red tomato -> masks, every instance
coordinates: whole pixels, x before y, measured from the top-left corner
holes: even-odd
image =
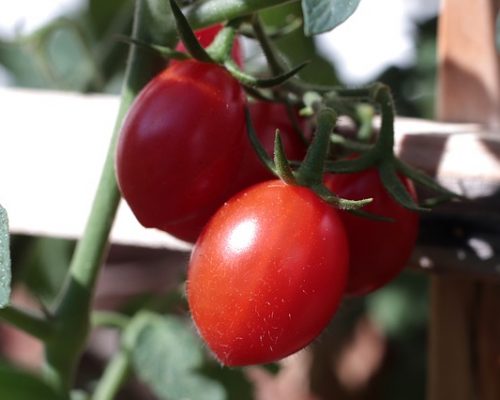
[[[373,202],[364,207],[364,211],[391,218],[395,222],[376,221],[354,215],[344,210],[340,214],[348,235],[350,250],[350,269],[346,294],[351,295],[363,295],[373,291],[384,285],[397,276],[405,266],[413,250],[418,233],[419,218],[418,214],[403,207],[396,202],[386,190],[381,182],[376,169],[371,169],[354,174],[345,174],[327,175],[325,184],[328,188],[340,196],[349,199],[374,198]],[[416,193],[411,181],[403,176],[401,180],[416,200]]]
[[[285,150],[289,159],[298,160],[302,159],[306,151],[306,147],[295,132],[287,114],[285,106],[277,103],[257,102],[249,105],[252,121],[258,137],[269,155],[273,155],[275,130],[280,129]],[[256,183],[262,182],[273,178],[273,174],[262,164],[247,138],[244,139],[245,145],[236,176],[230,190],[224,193],[218,206],[222,206],[223,202],[242,190]],[[193,218],[169,225],[165,230],[177,237],[189,242],[195,242],[203,228],[215,211],[213,208],[198,212]],[[299,119],[302,124],[305,130],[305,120]]]
[[[187,295],[192,316],[200,334],[214,354],[223,364],[233,366],[273,362],[297,351],[312,341],[327,325],[338,306],[344,291],[348,270],[348,246],[345,232],[336,210],[319,198],[309,188],[287,185],[277,179],[256,185],[230,199],[214,216],[203,231],[192,253],[188,272]]]
[[[195,31],[195,35],[200,43],[203,47],[208,47],[212,42],[216,36],[223,27],[223,24],[218,24],[201,29]],[[235,40],[233,43],[233,47],[231,53],[233,59],[240,67],[243,66],[243,58],[241,46],[239,40]],[[183,43],[179,42],[175,50],[185,52],[187,51]]]
[[[232,183],[241,159],[246,130],[244,114],[245,96],[240,84],[222,68],[216,65],[191,60],[177,63],[163,71],[142,90],[126,116],[117,148],[116,165],[118,184],[125,199],[142,225],[167,230],[169,225],[182,223],[187,224],[205,213],[213,213],[225,199],[224,195]]]
[[[249,104],[249,108],[253,126],[255,130],[256,134],[267,153],[272,157],[274,153],[274,142],[276,129],[279,129],[287,158],[291,160],[302,160],[307,150],[307,146],[303,143],[294,128],[288,115],[285,105],[277,103],[264,102],[262,101]],[[249,141],[246,140],[244,153],[239,173],[235,181],[234,192],[235,193],[254,184],[267,180],[274,179],[274,175],[265,167],[259,159]],[[306,126],[304,118],[298,118],[301,129],[305,130]]]

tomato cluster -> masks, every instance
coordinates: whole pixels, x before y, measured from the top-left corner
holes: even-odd
[[[299,124],[291,124],[287,107],[282,104],[261,101],[248,104],[241,85],[222,66],[192,60],[175,62],[150,82],[137,97],[124,122],[117,150],[116,162],[117,180],[123,196],[142,225],[160,229],[187,241],[196,242],[188,270],[187,295],[193,319],[202,337],[219,360],[226,365],[242,365],[271,362],[291,354],[307,345],[326,327],[344,295],[366,294],[385,284],[403,268],[417,239],[418,215],[398,205],[386,192],[375,169],[356,174],[328,175],[325,179],[326,186],[341,196],[353,199],[375,197],[366,211],[392,218],[394,222],[374,221],[337,210],[319,197],[308,187],[288,184],[276,179],[261,164],[247,138],[244,109],[248,107],[255,130],[266,151],[272,155],[275,130],[280,129],[288,159],[302,160],[307,148],[296,128],[305,129],[305,122],[297,114],[294,118]],[[401,178],[409,190],[413,191],[410,181]]]

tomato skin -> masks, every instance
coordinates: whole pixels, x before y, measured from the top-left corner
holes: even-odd
[[[169,225],[188,221],[204,213],[213,213],[225,199],[224,195],[231,185],[240,161],[246,132],[244,115],[245,97],[241,86],[220,66],[188,60],[169,67],[151,81],[139,94],[125,118],[118,144],[116,158],[117,180],[123,196],[142,225],[167,230]]]
[[[260,102],[249,103],[249,110],[256,133],[264,148],[271,157],[273,155],[275,130],[279,128],[287,157],[292,160],[299,160],[303,158],[306,152],[307,148],[298,136],[291,123],[284,105],[278,103]],[[222,206],[223,202],[236,194],[240,191],[260,182],[266,181],[274,178],[273,174],[263,165],[256,154],[247,137],[244,138],[244,147],[237,173],[230,188],[223,196],[219,206]],[[165,227],[166,231],[179,238],[189,242],[195,242],[201,231],[215,211],[211,209],[199,212],[191,218]],[[305,119],[298,118],[301,128],[306,129]]]
[[[418,214],[403,207],[396,202],[385,189],[375,168],[368,170],[353,174],[345,174],[327,175],[325,182],[326,186],[335,193],[342,197],[350,199],[357,199],[373,197],[374,201],[363,208],[367,212],[391,218],[394,222],[377,221],[354,215],[346,211],[341,211],[340,214],[348,235],[350,250],[350,271],[347,286],[346,295],[365,295],[381,287],[397,276],[405,266],[414,247],[418,234],[419,218]],[[412,196],[416,201],[416,193],[412,183],[407,177],[399,177]]]
[[[345,232],[336,210],[320,199],[308,188],[288,185],[278,180],[260,183],[240,193],[228,201],[212,218],[199,237],[192,254],[188,271],[187,296],[192,316],[200,334],[214,354],[223,364],[232,366],[268,363],[292,354],[310,343],[327,325],[338,306],[346,285],[348,261],[348,246]]]
[[[305,155],[307,150],[307,146],[300,138],[291,122],[284,104],[259,101],[248,104],[253,126],[256,134],[266,152],[272,157],[274,153],[274,142],[276,129],[279,129],[282,141],[287,158],[291,160],[302,160]],[[273,174],[263,165],[249,141],[246,139],[244,153],[240,168],[240,172],[236,178],[233,190],[234,194],[241,190],[257,183],[276,178]],[[297,112],[297,119],[301,129],[305,131],[306,127],[305,119],[299,117]]]
[[[221,23],[204,28],[195,31],[195,35],[199,43],[205,48],[209,46],[223,27]],[[232,58],[238,66],[243,67],[243,56],[240,42],[237,38],[233,43],[233,47],[231,53]],[[186,52],[187,50],[182,42],[179,42],[175,49],[178,51]],[[173,62],[178,62],[174,60]]]

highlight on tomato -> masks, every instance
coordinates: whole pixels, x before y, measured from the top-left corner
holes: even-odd
[[[328,174],[325,178],[325,184],[333,192],[342,197],[350,199],[373,198],[372,202],[365,206],[363,210],[373,214],[390,218],[393,222],[375,220],[355,215],[346,211],[340,211],[340,216],[347,232],[350,250],[350,269],[346,292],[346,295],[365,295],[385,285],[397,276],[405,267],[413,249],[418,235],[419,217],[418,213],[405,208],[392,198],[383,185],[376,169],[372,168],[358,173],[346,174]],[[401,181],[412,196],[416,201],[416,193],[412,182],[406,177],[400,176]]]
[[[193,320],[201,336],[219,361],[223,364],[233,366],[268,363],[285,357],[303,348],[316,338],[329,322],[338,306],[344,292],[348,270],[348,247],[346,234],[337,211],[306,187],[286,184],[278,179],[255,185],[231,198],[212,218],[197,241],[189,263],[187,286],[187,297]]]

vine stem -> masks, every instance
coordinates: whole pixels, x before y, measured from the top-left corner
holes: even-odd
[[[131,361],[130,353],[129,349],[122,347],[113,356],[107,366],[102,377],[98,383],[91,400],[112,400],[116,395],[121,386],[126,379],[130,371]]]
[[[62,396],[67,397],[70,391],[78,359],[85,346],[90,329],[90,317],[95,286],[100,269],[107,252],[108,240],[120,199],[120,195],[115,178],[114,161],[117,141],[122,121],[135,96],[144,85],[164,66],[164,62],[155,54],[134,45],[131,49],[127,66],[119,111],[110,145],[90,214],[82,237],[77,244],[66,279],[55,308],[53,326],[53,332],[45,339],[45,358],[44,377]],[[176,39],[174,24],[168,2],[161,0],[137,0],[134,17],[133,39],[173,45]],[[257,10],[291,2],[291,0],[211,0],[191,8],[187,15],[188,19],[194,28],[200,27],[246,15]],[[123,361],[118,358],[110,368],[122,370]],[[121,384],[121,380],[117,380],[117,385]]]
[[[108,239],[120,200],[120,195],[115,178],[114,161],[117,140],[122,121],[135,96],[148,80],[158,72],[160,64],[155,53],[145,51],[139,47],[133,46],[129,55],[119,110],[112,138],[94,200],[83,235],[76,247],[64,285],[55,308],[54,332],[45,343],[45,359],[44,376],[64,397],[69,393],[78,360],[84,348],[90,328],[90,317],[95,286],[100,269],[107,252]],[[150,2],[143,0],[137,0],[134,17],[133,37],[151,42],[153,26],[170,23],[160,15],[170,15],[167,10],[161,14],[152,13]],[[172,23],[170,29],[164,30],[162,35],[157,30],[155,40],[162,36],[162,40],[174,43],[175,33]]]

